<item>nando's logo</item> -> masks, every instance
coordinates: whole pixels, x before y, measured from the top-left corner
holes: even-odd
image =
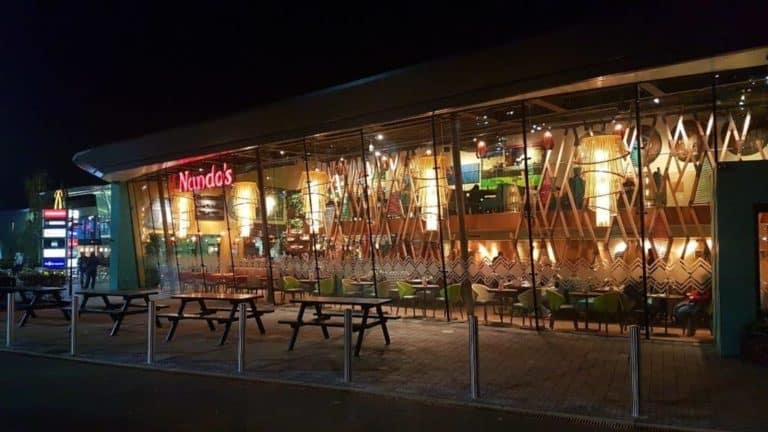
[[[186,171],[178,173],[178,188],[180,192],[195,192],[210,188],[228,186],[232,184],[234,180],[234,174],[232,168],[228,166],[226,162],[220,167],[212,165],[209,171],[195,172]]]

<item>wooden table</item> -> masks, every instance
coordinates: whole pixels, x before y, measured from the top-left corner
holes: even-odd
[[[281,324],[291,325],[293,331],[289,345],[289,350],[293,350],[300,328],[308,325],[321,327],[324,338],[329,339],[328,327],[343,327],[345,323],[331,320],[332,318],[343,317],[343,312],[323,312],[322,308],[326,305],[338,305],[354,307],[360,307],[363,311],[354,313],[353,317],[362,319],[359,323],[353,323],[353,331],[358,333],[355,349],[355,356],[359,357],[365,330],[381,325],[386,345],[390,345],[390,339],[386,323],[389,317],[383,313],[382,306],[391,302],[392,298],[368,298],[346,297],[314,297],[305,299],[295,299],[290,301],[300,305],[296,320],[285,320],[277,321]],[[315,318],[308,321],[304,321],[304,314],[307,307],[315,307]],[[369,321],[371,308],[375,310],[376,315],[373,320]]]
[[[35,311],[45,309],[60,309],[66,319],[69,320],[69,314],[66,308],[70,303],[63,300],[60,293],[66,289],[64,287],[18,286],[16,287],[0,287],[0,293],[4,294],[11,293],[18,293],[21,298],[21,302],[17,305],[18,310],[23,310],[24,314],[18,323],[18,327],[23,327],[30,317],[36,317]],[[46,297],[52,298],[46,301]]]
[[[237,315],[239,304],[245,304],[249,308],[245,318],[254,318],[261,334],[266,334],[261,318],[262,314],[273,312],[272,310],[258,310],[256,303],[257,299],[264,297],[260,294],[244,293],[222,293],[195,292],[172,295],[172,298],[180,300],[180,306],[177,313],[169,313],[157,315],[169,320],[172,324],[165,341],[170,341],[173,337],[180,321],[186,319],[205,320],[211,332],[216,330],[213,321],[226,325],[218,345],[224,345],[233,322],[239,319]],[[200,307],[200,312],[184,313],[186,305],[191,302],[197,302]],[[228,302],[230,307],[210,307],[206,304],[206,300]],[[219,312],[230,312],[224,315],[219,315]]]
[[[606,293],[605,291],[569,291],[569,297],[581,297],[585,299],[585,330],[589,331],[589,299],[598,297]],[[576,302],[574,302],[574,309],[575,307],[578,315],[578,310],[576,307]]]
[[[669,337],[668,327],[669,317],[671,306],[671,301],[675,301],[679,302],[685,298],[685,296],[677,294],[671,294],[666,292],[664,293],[650,293],[646,296],[650,299],[657,299],[661,301],[664,305],[664,335]]]
[[[412,285],[416,292],[421,291],[422,295],[423,316],[426,317],[426,306],[427,292],[434,290],[439,290],[441,287],[437,284],[421,284],[417,285]]]
[[[528,288],[524,288],[519,286],[513,287],[508,283],[501,286],[506,285],[510,287],[494,288],[487,288],[487,292],[493,293],[499,295],[501,304],[500,311],[500,321],[503,325],[503,314],[506,303],[506,299],[511,297],[515,297]],[[512,316],[510,316],[510,324],[512,324]]]
[[[88,313],[95,313],[108,314],[113,321],[113,325],[110,332],[110,336],[115,336],[119,331],[122,322],[125,316],[134,314],[147,313],[150,299],[150,296],[156,295],[160,292],[157,290],[83,290],[75,293],[82,296],[83,300],[79,310],[79,314]],[[94,297],[100,297],[104,303],[104,307],[88,307],[88,301]],[[112,303],[109,297],[121,297],[124,303]],[[133,304],[133,300],[143,300],[144,304]],[[160,306],[157,308],[163,308],[168,306]]]

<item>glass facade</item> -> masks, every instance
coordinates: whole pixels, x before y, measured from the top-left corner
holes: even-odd
[[[487,105],[258,146],[202,159],[130,182],[130,197],[140,283],[172,292],[189,289],[263,289],[274,301],[307,294],[393,297],[408,314],[455,318],[482,306],[486,320],[567,331],[588,326],[620,334],[628,323],[642,324],[649,333],[667,335],[673,322],[684,336],[706,338],[711,315],[714,173],[718,163],[765,159],[768,128],[765,70],[744,70],[713,75],[689,76]],[[692,297],[703,300],[695,314],[679,306]]]

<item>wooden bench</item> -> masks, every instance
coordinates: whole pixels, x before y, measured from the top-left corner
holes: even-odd
[[[343,317],[345,313],[341,311],[335,312],[325,312],[325,311],[321,313],[322,316],[337,317]],[[385,312],[383,315],[387,320],[394,320],[401,319],[401,316],[397,315],[393,315]],[[352,316],[354,318],[363,318],[363,312],[359,311],[353,311]],[[313,315],[318,316],[317,312]]]

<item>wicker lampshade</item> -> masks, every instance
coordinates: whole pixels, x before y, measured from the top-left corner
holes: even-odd
[[[440,207],[447,208],[447,196],[446,160],[441,156],[424,155],[415,159],[412,169],[412,177],[413,177],[419,204],[421,208],[421,215],[425,222],[425,229],[428,231],[437,231],[439,228],[439,221],[442,214]]]
[[[192,193],[178,193],[173,196],[173,211],[175,236],[181,239],[186,238],[194,220],[194,205]]]
[[[328,196],[328,188],[330,185],[330,179],[327,172],[316,169],[302,175],[301,186],[301,191],[305,216],[310,228],[311,233],[319,233],[320,229],[324,223],[324,217]]]
[[[256,209],[259,196],[258,186],[256,182],[242,181],[233,183],[231,194],[231,210],[230,214],[236,220],[240,237],[250,237],[251,229],[254,224],[256,216]]]
[[[620,136],[614,135],[596,135],[582,138],[579,145],[578,158],[575,164],[580,167],[585,179],[585,198],[588,208],[596,212],[596,226],[609,226],[612,216],[616,214],[616,197],[622,188],[625,177],[624,159],[628,153]]]

